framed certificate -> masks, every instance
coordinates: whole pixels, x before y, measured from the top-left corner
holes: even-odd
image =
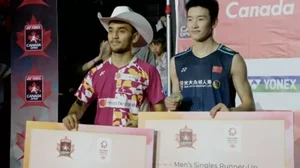
[[[230,167],[243,168],[257,168],[262,167],[283,168],[294,168],[293,141],[293,113],[287,112],[281,113],[277,112],[271,113],[253,113],[219,113],[215,119],[211,119],[208,113],[190,113],[185,112],[181,113],[139,113],[139,127],[153,129],[157,130],[156,159],[156,168],[167,168],[183,167],[200,168],[204,167],[213,168],[226,168]]]
[[[79,131],[67,131],[62,124],[58,123],[40,122],[27,122],[26,127],[25,152],[24,157],[24,168],[83,168],[81,167],[96,168],[102,167],[109,168],[114,168],[118,167],[127,168],[151,168],[153,164],[153,148],[154,130],[146,129],[128,128],[110,127],[90,125],[79,125]]]

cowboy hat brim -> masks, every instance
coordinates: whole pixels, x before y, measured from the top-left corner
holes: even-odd
[[[120,14],[113,17],[102,17],[101,13],[99,11],[98,16],[98,17],[100,21],[104,28],[108,31],[108,26],[110,21],[116,20],[119,21],[123,21],[130,24],[137,30],[140,35],[140,36],[139,40],[135,43],[134,42],[134,47],[142,47],[148,44],[150,44],[153,38],[153,32],[152,28],[150,24],[144,17],[137,13],[133,12],[125,12]]]

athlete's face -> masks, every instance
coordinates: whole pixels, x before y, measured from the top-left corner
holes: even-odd
[[[210,37],[212,36],[213,29],[215,28],[217,21],[217,20],[213,22],[212,21],[209,14],[209,10],[205,8],[201,7],[193,7],[189,9],[187,15],[188,19],[187,20],[187,24],[188,30],[192,39],[199,42],[202,42],[206,40]]]
[[[122,53],[126,52],[131,51],[132,45],[133,43],[137,42],[138,38],[139,38],[138,33],[133,30],[132,26],[126,23],[122,22],[112,22],[109,24],[108,33],[108,39],[112,52],[117,53]]]

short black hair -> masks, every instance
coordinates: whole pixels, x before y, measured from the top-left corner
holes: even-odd
[[[188,12],[190,8],[195,7],[202,7],[208,9],[211,20],[211,21],[215,21],[218,17],[219,11],[219,4],[217,0],[191,0],[187,2],[185,6],[186,12]]]
[[[163,46],[166,45],[166,41],[165,30],[163,29],[159,30],[158,32],[154,32],[154,34],[153,39],[151,43],[158,44],[159,44],[159,43],[163,45]]]

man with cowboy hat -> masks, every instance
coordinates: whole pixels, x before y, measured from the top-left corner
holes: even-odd
[[[92,101],[97,100],[97,112],[95,120],[95,125],[103,125],[124,127],[125,126],[137,127],[137,116],[139,111],[149,104],[154,111],[165,111],[164,101],[165,97],[162,91],[162,87],[159,74],[155,67],[133,56],[132,51],[132,47],[141,47],[151,43],[153,36],[153,32],[150,24],[144,17],[136,13],[126,6],[117,6],[110,17],[104,17],[98,12],[98,17],[103,26],[108,32],[108,41],[112,51],[112,55],[108,60],[89,71],[79,87],[75,95],[77,99],[73,104],[68,115],[62,120],[68,130],[78,129],[78,122],[89,105]]]

